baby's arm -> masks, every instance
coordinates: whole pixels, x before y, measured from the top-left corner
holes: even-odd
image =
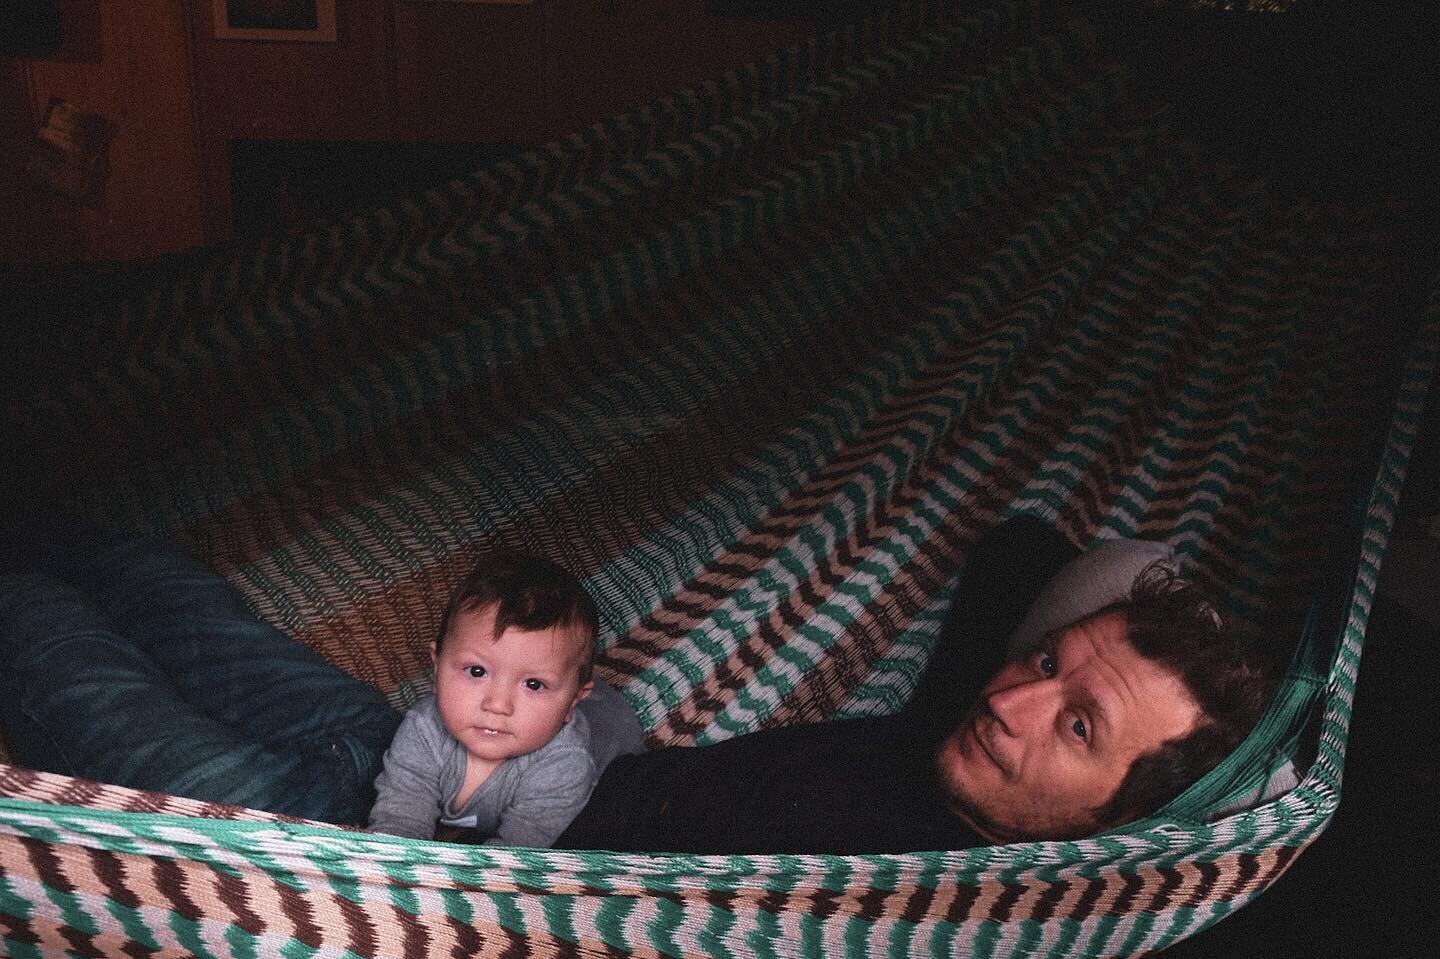
[[[536,761],[527,768],[501,816],[495,833],[485,840],[485,844],[549,848],[585,806],[597,778],[594,761],[587,750],[577,746],[548,750],[536,756]]]
[[[384,757],[382,770],[375,782],[377,798],[370,814],[368,828],[372,832],[422,839],[432,839],[445,802],[440,789],[440,758],[429,723],[425,722],[418,707],[405,716]]]

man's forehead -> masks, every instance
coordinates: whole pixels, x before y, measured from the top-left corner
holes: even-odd
[[[1191,730],[1202,713],[1181,678],[1169,668],[1140,654],[1128,641],[1124,611],[1111,609],[1089,616],[1060,631],[1054,640],[1062,671],[1070,679],[1072,692],[1089,700],[1113,735],[1162,742]]]

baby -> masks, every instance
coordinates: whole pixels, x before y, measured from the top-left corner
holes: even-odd
[[[483,558],[458,587],[431,648],[435,671],[434,691],[407,713],[386,753],[369,822],[371,831],[415,838],[433,839],[438,825],[474,830],[474,838],[493,844],[549,847],[585,804],[601,772],[614,756],[641,751],[642,728],[619,692],[591,676],[599,621],[593,602],[573,575],[547,560],[516,553],[496,553]]]

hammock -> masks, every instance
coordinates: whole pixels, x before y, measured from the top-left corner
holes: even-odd
[[[6,955],[587,955],[1116,955],[1159,949],[1210,925],[1270,885],[1334,814],[1366,617],[1440,338],[1440,306],[1400,316],[1394,272],[1408,258],[1376,212],[1288,199],[1180,142],[1099,51],[1092,28],[1041,5],[1001,0],[980,7],[911,2],[418,196],[312,230],[124,268],[120,301],[53,334],[57,373],[23,409],[33,500],[179,541],[239,585],[258,612],[404,706],[426,692],[426,646],[445,597],[479,548],[506,544],[565,559],[598,598],[606,646],[596,668],[634,704],[654,744],[714,742],[766,726],[897,711],[923,667],[969,544],[1005,516],[1038,511],[1080,546],[1133,534],[1171,542],[1188,570],[1295,665],[1278,707],[1237,760],[1164,815],[1094,839],[882,856],[682,856],[470,847],[371,835],[0,765],[0,934]],[[1212,818],[1238,773],[1279,756],[1300,766],[1301,785],[1245,811]]]

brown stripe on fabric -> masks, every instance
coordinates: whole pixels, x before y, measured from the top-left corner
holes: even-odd
[[[208,878],[215,896],[229,911],[229,920],[251,935],[284,934],[285,930],[273,928],[272,922],[281,915],[278,896],[283,895],[274,879],[258,867],[250,867],[239,878],[217,868]],[[209,918],[220,918],[221,913],[212,907],[205,910]],[[198,883],[200,876],[192,874],[193,880]]]
[[[299,890],[282,881],[266,876],[279,900],[280,911],[294,925],[290,935],[305,945],[318,946],[324,939],[324,931],[316,924],[312,906],[308,901],[311,896],[326,894],[324,892],[316,893],[313,889]]]
[[[0,794],[7,797],[24,798],[35,788],[39,777],[35,771],[6,762],[0,762]]]
[[[104,850],[86,848],[90,863],[90,868],[94,875],[104,886],[106,895],[121,906],[132,908],[139,908],[144,902],[129,885],[123,860],[115,854]]]
[[[0,796],[36,802],[111,811],[164,814],[198,818],[305,823],[295,817],[141,790],[7,765],[0,765]]]
[[[721,889],[704,889],[703,894],[703,899],[711,911],[711,923],[716,912],[733,916],[736,910],[736,905],[740,898],[732,891]],[[784,912],[776,912],[777,916],[795,912],[797,903],[801,901],[796,896],[787,893],[782,908]],[[762,904],[760,908],[767,910],[771,907]]]
[[[72,941],[72,929],[62,921],[53,920],[47,916],[35,916],[23,926],[24,931],[33,938],[38,954],[43,957],[68,956],[74,954],[75,947]],[[103,953],[92,952],[79,955],[103,955]]]
[[[42,882],[32,869],[26,869],[30,856],[25,845],[34,841],[22,837],[0,834],[0,878],[10,877]],[[7,939],[16,943],[38,945],[42,942],[42,935],[35,923],[45,921],[38,917],[33,921],[6,909],[0,908],[0,928]]]
[[[959,924],[968,920],[975,914],[977,905],[981,900],[984,886],[989,883],[986,879],[980,878],[973,882],[947,881],[940,887],[941,891],[940,900],[944,907],[943,912],[943,920],[952,924]]]
[[[1083,922],[1096,913],[1096,908],[1110,885],[1104,874],[1094,878],[1076,882],[1077,887],[1083,891],[1065,917],[1078,922]]]
[[[808,913],[821,920],[826,920],[840,911],[842,897],[839,891],[818,886],[804,899],[808,902]]]
[[[992,875],[981,880],[978,884],[978,894],[971,905],[971,919],[995,919],[995,904],[1004,899],[1009,892],[1009,884]]]
[[[1167,910],[1175,894],[1181,887],[1185,876],[1182,871],[1172,866],[1156,866],[1155,870],[1161,878],[1159,886],[1154,892],[1149,902],[1145,907],[1145,911],[1158,914]]]
[[[376,953],[379,941],[378,930],[369,910],[365,906],[338,892],[330,892],[329,897],[340,913],[343,920],[345,931],[344,947],[359,956],[368,956]],[[364,898],[368,902],[375,901],[371,894],[379,890],[368,890]]]
[[[782,701],[765,724],[780,725],[797,721],[813,721],[829,716],[861,681],[870,674],[876,660],[888,650],[892,638],[921,611],[955,573],[966,548],[987,525],[969,500],[950,520],[937,526],[930,537],[917,545],[918,560],[901,567],[896,576],[884,584],[878,595],[837,638],[819,668],[807,672],[795,689]]]
[[[149,890],[142,880],[134,876],[135,865],[147,862],[143,857],[125,856],[116,864],[106,860],[116,860],[116,854],[94,850],[89,847],[64,843],[44,843],[24,837],[0,837],[0,875],[27,876],[34,881],[53,886],[57,890],[90,900],[100,900],[113,896],[117,902],[128,905],[147,902]],[[48,878],[35,868],[35,858],[40,852],[30,853],[31,844],[46,850],[40,860],[52,871]],[[56,885],[51,879],[63,880],[68,886]],[[33,868],[27,872],[27,864]]]
[[[77,870],[76,876],[84,876],[88,869],[88,862],[76,861],[80,856],[73,848],[48,844],[23,838],[21,842],[35,878],[44,885],[63,893],[75,893],[77,888],[62,859],[67,858],[73,861],[69,864]],[[68,925],[59,925],[57,931],[67,945],[66,951],[72,950],[82,955],[101,955],[90,934]]]
[[[1192,863],[1182,864],[1178,867],[1184,869],[1187,865],[1199,873],[1200,880],[1182,905],[1183,908],[1198,908],[1211,901],[1213,889],[1222,876],[1222,869],[1219,863],[1201,860]]]
[[[898,892],[880,888],[872,885],[868,890],[854,899],[855,909],[853,914],[864,920],[872,922],[886,915],[886,908],[900,896]]]
[[[1132,909],[1134,903],[1145,884],[1145,877],[1137,872],[1126,869],[1120,871],[1121,884],[1116,897],[1105,909],[1108,914],[1118,916],[1128,915]]]
[[[400,932],[400,954],[409,959],[426,959],[431,953],[432,940],[429,932],[421,920],[397,904],[391,903],[388,910]]]
[[[1232,858],[1235,864],[1229,883],[1219,894],[1217,898],[1223,901],[1230,901],[1248,892],[1255,887],[1255,879],[1261,873],[1262,861],[1260,857],[1251,853],[1238,853]]]
[[[1029,916],[1033,920],[1040,923],[1046,922],[1056,914],[1058,907],[1072,889],[1074,884],[1066,880],[1059,880],[1046,883]]]
[[[1000,884],[1003,891],[994,901],[990,908],[989,918],[999,922],[1009,922],[1015,911],[1015,907],[1031,887],[1021,883],[1010,882]]]
[[[18,945],[41,946],[44,941],[40,932],[36,927],[36,922],[45,923],[45,919],[39,919],[35,922],[4,909],[0,909],[0,934],[4,940]],[[0,856],[7,852],[5,842],[0,839]],[[7,868],[0,868],[0,877],[6,876]],[[42,950],[41,955],[50,954]]]
[[[503,947],[499,951],[499,959],[523,959],[532,953],[529,940],[523,931],[513,930],[503,924],[497,922],[489,925],[499,935],[491,940],[492,945],[500,945],[503,940]],[[546,950],[542,948],[535,951],[541,954],[551,954],[551,950]],[[455,925],[453,918],[449,925]],[[460,956],[458,949],[454,954]]]
[[[919,924],[930,917],[931,911],[937,899],[937,888],[933,885],[917,882],[912,885],[908,884],[910,891],[899,914],[899,918],[910,923]]]
[[[68,783],[60,798],[64,805],[92,806],[103,803],[102,796],[110,790],[102,784],[86,780],[73,780]]]
[[[207,914],[190,898],[187,888],[188,883],[180,861],[155,857],[148,860],[153,880],[153,888],[165,899],[161,904],[186,919],[198,921]]]
[[[160,794],[153,793],[146,791],[138,791],[123,798],[122,811],[136,813],[166,813],[175,812],[175,803]]]
[[[651,733],[650,738],[657,743],[671,744],[691,741],[733,697],[733,693],[753,681],[757,671],[770,661],[774,652],[784,647],[796,629],[808,622],[819,604],[813,588],[795,591],[763,620],[755,630],[739,643],[727,659],[715,665],[712,675],[696,687],[687,700],[673,708]],[[827,575],[824,570],[816,568],[803,584],[811,584]],[[859,630],[846,630],[847,635],[858,637]],[[798,717],[814,720],[825,718],[821,716]],[[772,721],[778,723],[789,717],[779,716]],[[871,630],[870,635],[876,640],[881,638]],[[816,567],[828,566],[828,559]]]

